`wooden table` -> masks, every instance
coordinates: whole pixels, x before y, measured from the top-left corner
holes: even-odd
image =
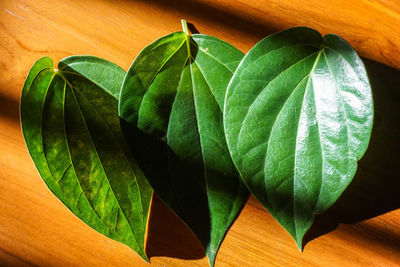
[[[41,0],[22,1],[0,0],[0,261],[0,265],[13,266],[35,265],[48,266],[147,266],[135,253],[125,246],[109,239],[92,230],[70,212],[47,188],[37,172],[25,146],[20,129],[18,107],[22,85],[30,67],[38,58],[48,55],[57,61],[64,57],[77,54],[89,54],[108,59],[127,69],[140,50],[154,40],[171,32],[180,30],[180,19],[184,18],[193,24],[202,33],[216,36],[229,42],[246,52],[259,40],[269,34],[289,27],[302,25],[315,28],[324,34],[329,32],[341,35],[364,57],[371,59],[366,61],[374,91],[376,115],[375,126],[370,147],[360,166],[354,181],[337,203],[317,220],[307,236],[304,252],[299,252],[294,242],[287,232],[251,197],[224,240],[216,261],[216,266],[307,266],[311,265],[332,266],[400,266],[400,72],[393,68],[400,69],[400,2],[396,0],[314,0],[189,0],[185,1],[165,0],[142,1],[126,0],[111,1],[103,0]],[[200,244],[192,234],[159,200],[155,199],[150,222],[147,250],[153,266],[208,266]]]

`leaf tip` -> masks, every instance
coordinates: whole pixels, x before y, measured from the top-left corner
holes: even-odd
[[[205,252],[207,256],[209,264],[210,267],[213,267],[214,266],[217,253],[218,248],[216,251],[215,249],[211,249],[211,247],[208,247]]]
[[[137,251],[137,253],[146,263],[150,263],[150,261],[145,251],[143,250],[139,250],[141,251]]]
[[[209,255],[207,256],[209,264],[210,267],[214,267],[216,255],[215,254],[213,255]]]
[[[296,244],[300,252],[303,252],[303,238],[299,238],[298,240],[296,237]]]

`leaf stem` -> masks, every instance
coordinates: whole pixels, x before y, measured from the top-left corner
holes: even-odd
[[[186,20],[182,19],[181,22],[183,30],[183,31],[185,34],[186,43],[188,55],[189,61],[192,58],[190,44],[190,33],[189,33]]]
[[[190,34],[188,30],[187,23],[187,21],[183,19],[181,19],[181,22],[183,31],[186,35],[190,36]]]

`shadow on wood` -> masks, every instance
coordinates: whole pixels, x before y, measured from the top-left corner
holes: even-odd
[[[369,76],[373,92],[375,116],[373,129],[369,147],[364,157],[360,160],[357,172],[352,182],[340,198],[327,212],[316,216],[316,221],[305,237],[304,244],[335,229],[340,223],[349,224],[359,222],[385,213],[400,208],[399,190],[400,186],[400,162],[399,158],[400,144],[400,71],[368,59],[363,59]],[[368,231],[371,236],[360,236],[360,238],[372,239],[376,242],[381,242],[387,245],[397,244],[396,248],[400,253],[400,237],[366,225],[362,224],[358,227],[369,227]]]
[[[128,0],[131,1],[135,1],[144,2],[148,5],[152,5],[161,6],[167,12],[171,12],[179,14],[182,18],[188,20],[189,24],[191,18],[195,19],[199,18],[212,24],[215,24],[224,27],[229,28],[233,31],[238,31],[245,35],[253,36],[261,40],[263,38],[270,34],[282,30],[271,26],[272,25],[266,25],[265,22],[257,21],[255,17],[249,16],[244,10],[236,11],[236,12],[232,9],[220,6],[216,3],[211,6],[199,0],[191,0],[185,1],[173,0],[169,1],[161,0],[144,1],[140,0]],[[198,31],[193,31],[190,29],[193,33],[198,33]],[[189,17],[182,17],[187,16]]]
[[[4,117],[6,119],[10,120],[19,121],[19,102],[16,100],[8,96],[4,95],[5,90],[0,90],[0,117]]]
[[[205,252],[200,242],[187,226],[154,194],[153,199],[148,230],[148,236],[147,240],[146,251],[150,259],[156,256],[165,256],[184,259],[199,259],[205,257]]]

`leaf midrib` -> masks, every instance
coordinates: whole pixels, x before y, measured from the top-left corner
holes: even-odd
[[[202,143],[202,140],[200,131],[200,127],[198,117],[198,109],[196,103],[197,103],[196,99],[197,99],[194,87],[194,78],[193,73],[192,64],[195,64],[198,68],[208,88],[208,90],[213,97],[214,101],[222,115],[223,111],[219,105],[215,95],[212,90],[209,82],[204,74],[203,70],[199,63],[194,60],[190,65],[191,76],[192,84],[192,88],[194,100],[194,104],[197,126],[197,130],[199,138],[201,149],[201,154],[203,165],[204,183],[207,188],[207,179],[208,179],[207,175],[206,166],[204,158],[205,153],[204,152],[204,147]],[[211,252],[211,257],[215,257],[216,252],[212,246],[213,242],[212,236],[210,236],[210,241],[206,248],[207,254]],[[226,215],[224,222],[220,225],[226,225],[230,218],[233,210],[234,206],[232,202],[228,217]],[[204,53],[224,67],[232,74],[229,68],[228,68],[218,60],[214,57],[200,49]],[[209,194],[209,190],[206,190],[207,199],[210,198]],[[221,241],[219,237],[217,241],[218,243]],[[223,143],[227,146],[226,142]],[[211,216],[210,219],[211,222]]]
[[[64,134],[67,148],[68,152],[68,156],[76,178],[76,180],[81,190],[78,200],[79,200],[80,195],[83,195],[91,208],[92,208],[92,211],[106,227],[106,228],[110,228],[109,227],[103,220],[87,197],[83,189],[83,187],[77,174],[74,163],[71,156],[70,146],[68,140],[66,131],[65,116],[64,119]],[[83,119],[83,115],[81,111],[75,95],[73,91],[72,86],[70,89],[73,93],[75,100],[76,103],[79,108],[80,113],[86,128],[87,128],[85,120]],[[65,83],[64,100],[65,102],[65,96],[67,88],[67,86],[66,88],[67,83],[64,79]],[[115,231],[114,232],[119,236],[121,235]],[[65,113],[65,108],[63,111],[63,117]],[[89,217],[90,215],[92,213],[89,213]]]
[[[118,138],[116,137],[114,133],[104,119],[98,112],[97,110],[85,95],[83,93],[82,94],[78,88],[75,88],[86,100],[92,108],[98,117],[99,117],[106,127],[108,131],[112,136],[118,145],[120,152],[124,155],[124,159],[135,177],[134,182],[137,188],[138,192],[140,192],[140,189],[136,178],[137,176],[128,159],[120,143]],[[139,193],[140,204],[142,215],[143,213],[143,203],[141,195]],[[101,161],[99,155],[98,157],[101,163]],[[96,148],[96,154],[98,155]],[[90,132],[88,129],[89,134],[90,136]],[[94,145],[94,141],[93,144],[95,148],[96,146]]]
[[[197,62],[193,62],[193,64],[197,64],[195,65],[199,68],[200,72],[204,79],[206,83],[209,90],[208,90],[213,97],[215,101],[215,103],[218,107],[221,113],[223,112],[216,99],[216,98],[211,89],[211,87],[204,74],[200,67],[200,66]],[[225,225],[226,225],[227,220],[228,221],[233,210],[233,205],[232,203],[230,210],[230,215],[225,217],[224,219],[225,223],[222,224]],[[206,174],[206,167],[204,163],[204,159],[203,158],[204,171]],[[207,178],[205,175],[205,183],[207,187]],[[200,132],[199,125],[198,128],[199,136],[201,136]],[[227,145],[224,139],[224,143],[226,147]],[[207,191],[207,198],[208,196],[208,189]],[[201,142],[201,137],[200,139],[200,144]],[[202,153],[203,155],[203,151],[202,149]],[[225,152],[229,153],[228,151]],[[216,143],[220,144],[217,142],[216,142]],[[222,145],[221,148],[223,148]],[[216,139],[215,141],[217,141]]]
[[[305,90],[303,98],[302,107],[304,103],[304,97],[306,96],[306,92],[309,86],[308,85],[321,55],[323,51],[323,49],[320,50],[311,54],[299,61],[298,61],[284,70],[285,72],[293,66],[318,53],[313,65],[309,73],[305,76],[298,82],[293,90],[283,104],[276,117],[273,123],[272,122],[271,132],[266,143],[267,145],[266,153],[266,157],[264,161],[264,167],[263,169],[265,173],[268,154],[269,144],[270,140],[272,136],[273,129],[275,128],[276,122],[284,107],[294,93],[299,87],[298,87],[307,77],[307,81],[304,90]],[[297,238],[297,228],[295,216],[296,209],[295,192],[295,184],[296,174],[295,176],[296,168],[296,153],[294,153],[294,157],[293,184],[293,216],[294,230],[294,234]],[[265,188],[268,188],[267,183],[267,178],[264,174],[264,182]],[[297,130],[295,148],[295,152],[296,152],[298,132],[298,127]],[[300,116],[302,108],[301,106],[299,116]],[[278,75],[283,74],[282,70]],[[262,90],[263,91],[270,83]],[[273,80],[277,78],[275,77]],[[322,147],[321,150],[322,152]]]
[[[301,242],[302,238],[299,239],[297,227],[296,212],[296,186],[295,187],[296,176],[298,180],[296,173],[297,156],[296,158],[297,145],[299,128],[299,124],[298,122],[296,133],[296,138],[294,155],[294,159],[293,182],[293,217],[294,229],[295,233],[294,234],[296,237],[296,242]],[[312,76],[319,61],[320,57],[324,50],[324,48],[322,48],[318,53],[317,57],[308,76],[308,78],[305,86],[305,90],[301,106],[298,120],[300,120],[300,118],[303,107],[307,93],[307,91],[309,88],[309,83],[312,78]],[[321,152],[321,154],[323,154],[322,144],[320,138],[320,134],[318,122],[317,123],[318,133]],[[321,175],[320,192],[322,188],[322,186],[323,172],[321,171]],[[322,171],[324,159],[323,155],[321,155],[322,160],[321,163],[321,169]],[[315,95],[314,93],[314,97],[315,99]],[[316,103],[315,101],[314,99],[314,103]]]
[[[130,221],[128,220],[126,215],[124,211],[121,207],[119,201],[114,192],[114,189],[112,188],[108,178],[108,176],[104,168],[103,164],[100,164],[105,176],[107,177],[107,181],[109,186],[110,187],[113,194],[119,209],[128,223],[130,229],[132,234],[134,237],[138,248],[142,250],[142,248],[140,245],[134,232]],[[73,94],[75,102],[79,108],[79,113],[87,131],[89,133],[89,137],[91,141],[91,143],[94,149],[96,156],[100,162],[102,162],[99,155],[98,154],[96,147],[91,135],[84,116],[83,115],[81,108],[77,99],[75,93],[74,87],[70,87]],[[86,100],[88,99],[81,93],[77,90]],[[97,214],[97,213],[93,207],[92,207],[95,213]],[[70,151],[68,155],[71,155]],[[89,200],[90,205],[92,206],[92,205]],[[71,160],[71,161],[73,165],[72,158]],[[64,123],[65,125],[65,121],[64,119]],[[68,148],[69,150],[69,145]]]

